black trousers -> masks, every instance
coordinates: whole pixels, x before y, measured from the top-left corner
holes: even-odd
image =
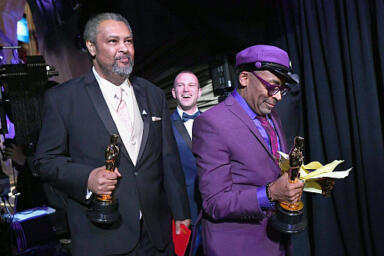
[[[114,254],[109,256],[173,256],[175,255],[173,242],[169,243],[167,247],[163,250],[159,250],[155,247],[150,239],[149,235],[145,226],[143,219],[140,222],[140,238],[138,243],[136,246],[130,253],[126,254]]]

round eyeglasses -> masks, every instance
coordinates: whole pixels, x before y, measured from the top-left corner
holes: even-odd
[[[268,92],[268,94],[270,97],[276,95],[279,91],[281,95],[281,96],[285,96],[288,92],[289,89],[284,85],[277,85],[271,84],[263,79],[259,76],[253,71],[251,73],[257,78],[258,78],[261,83],[265,86]]]

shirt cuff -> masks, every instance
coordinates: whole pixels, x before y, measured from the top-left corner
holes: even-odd
[[[274,203],[269,201],[266,191],[266,186],[262,186],[262,187],[257,188],[257,197],[259,204],[260,208],[264,210],[266,210],[274,206]]]

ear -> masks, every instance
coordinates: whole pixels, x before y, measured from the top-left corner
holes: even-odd
[[[88,50],[88,51],[92,57],[95,57],[96,53],[96,49],[95,44],[88,40],[86,42],[86,46]]]
[[[238,77],[239,83],[242,87],[246,87],[249,83],[249,73],[245,71],[242,71],[239,75]]]
[[[200,98],[202,94],[202,90],[199,86],[198,93],[198,98]]]
[[[172,89],[172,95],[175,100],[176,98],[176,94],[174,86]]]

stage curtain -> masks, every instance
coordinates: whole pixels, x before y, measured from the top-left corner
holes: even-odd
[[[384,2],[379,0],[362,1],[356,0],[347,1],[303,0],[281,1],[280,9],[286,31],[285,37],[290,55],[295,61],[294,66],[301,76],[301,81],[304,116],[303,125],[307,144],[306,161],[317,160],[325,164],[335,159],[344,159],[343,168],[354,167],[348,178],[338,181],[330,198],[325,199],[320,196],[310,196],[307,204],[311,247],[311,255],[349,255],[384,255],[383,235],[384,221],[381,215],[384,211],[382,202],[384,197],[384,169],[383,114],[384,92],[383,88],[384,48]]]

